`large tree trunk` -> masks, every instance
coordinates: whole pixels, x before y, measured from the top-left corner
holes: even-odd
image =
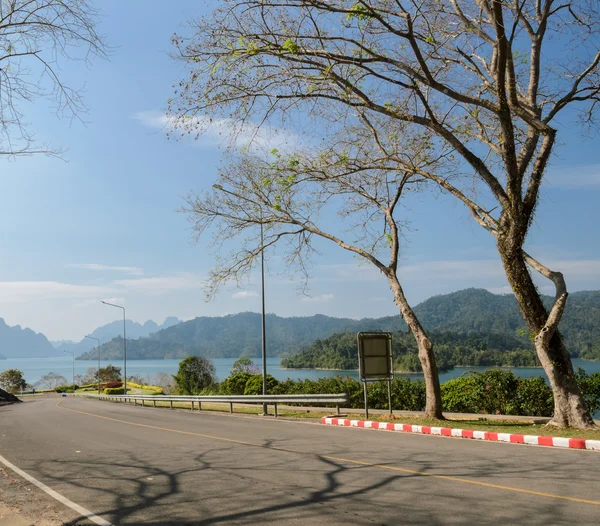
[[[498,248],[508,280],[516,298],[518,305],[530,332],[535,335],[535,348],[541,364],[548,377],[554,396],[554,415],[549,425],[560,427],[589,428],[594,426],[593,420],[586,407],[578,386],[570,357],[559,331],[553,329],[551,337],[545,337],[545,328],[548,321],[548,313],[533,282],[522,251],[518,236],[510,232],[507,234],[498,236]],[[566,301],[566,292],[562,301]]]
[[[426,333],[405,297],[404,293],[395,273],[389,272],[388,279],[394,294],[395,301],[403,317],[415,338],[418,348],[418,354],[422,367],[425,381],[426,391],[426,401],[425,416],[438,419],[443,419],[440,385],[438,371],[432,344],[428,338]]]

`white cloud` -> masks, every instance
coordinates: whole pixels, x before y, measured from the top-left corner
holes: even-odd
[[[449,282],[460,281],[462,286],[482,286],[475,283],[484,279],[490,282],[489,291],[501,293],[511,291],[498,281],[505,281],[505,272],[499,259],[465,259],[463,260],[451,260],[429,261],[420,263],[400,264],[398,271],[399,278],[407,284],[415,282]],[[318,267],[316,280],[324,282],[359,282],[385,280],[384,276],[372,265],[347,264],[325,265]],[[600,259],[547,259],[539,258],[541,262],[553,270],[562,272],[567,280],[580,280],[587,279],[600,280]],[[533,271],[534,276],[538,275]]]
[[[117,286],[125,288],[127,291],[150,295],[159,295],[167,292],[188,289],[199,289],[204,286],[204,282],[200,276],[193,274],[180,274],[172,276],[160,276],[135,279],[118,280],[113,283]]]
[[[416,281],[436,279],[449,280],[476,278],[496,278],[505,276],[500,260],[484,259],[475,260],[445,260],[406,264],[400,264],[398,270],[399,277],[408,281]],[[374,265],[368,264],[349,264],[326,265],[320,266],[318,280],[323,281],[345,281],[356,282],[385,280],[384,276]]]
[[[477,278],[495,278],[504,277],[504,272],[500,260],[484,259],[477,260],[447,260],[423,262],[418,264],[404,265],[399,266],[398,273],[401,278],[405,276],[410,280],[428,280],[432,279],[445,280],[453,280]]]
[[[301,298],[301,301],[307,303],[326,303],[331,301],[335,298],[334,294],[329,293],[327,294],[323,294],[316,296],[309,297],[305,297]]]
[[[252,297],[259,297],[259,294],[255,291],[240,291],[233,294],[232,293],[232,298],[237,299],[244,299]]]
[[[118,266],[113,266],[91,263],[93,264],[70,264],[66,265],[67,268],[80,269],[90,270],[97,271],[110,271],[121,272],[133,275],[143,275],[144,272],[142,268],[138,267]]]
[[[182,274],[170,276],[162,276],[133,279],[116,280],[103,285],[76,284],[53,281],[26,281],[0,282],[0,304],[21,303],[49,300],[77,300],[79,306],[91,305],[102,300],[108,301],[109,297],[118,297],[121,302],[129,294],[156,295],[188,289],[199,289],[203,287],[203,282],[200,276],[192,274]]]
[[[588,166],[558,167],[548,171],[547,180],[551,187],[571,189],[600,189],[600,165],[592,165]]]
[[[80,299],[94,297],[99,298],[115,292],[115,288],[108,286],[80,285],[50,281],[18,281],[13,282],[0,282],[0,303],[24,303],[37,301],[61,299]]]
[[[269,151],[275,148],[285,152],[292,145],[299,144],[299,136],[284,130],[275,128],[267,124],[258,125],[253,123],[238,124],[234,119],[214,119],[204,116],[195,116],[188,118],[171,118],[159,111],[145,111],[136,113],[133,117],[145,126],[151,128],[166,131],[191,131],[191,135],[202,132],[195,143],[202,147],[213,147],[219,145],[234,145],[239,148],[252,146]]]

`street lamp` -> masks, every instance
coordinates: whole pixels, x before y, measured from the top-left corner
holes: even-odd
[[[127,389],[126,382],[127,378],[126,371],[126,315],[125,307],[107,302],[102,300],[101,303],[118,308],[123,310],[124,333],[123,340],[124,374],[123,388],[124,386],[124,394],[127,395]]]
[[[267,378],[266,355],[266,335],[265,312],[265,289],[264,266],[264,242],[263,231],[262,212],[261,214],[261,222],[260,226],[261,242],[261,288],[262,310],[262,369],[263,381],[262,392],[266,397],[267,391]],[[263,414],[268,415],[268,408],[266,402],[263,405]]]
[[[96,348],[98,356],[98,396],[100,396],[100,349],[99,351],[100,340],[97,338],[87,335],[84,337],[87,338],[92,339],[97,341],[97,346]]]
[[[260,228],[261,252],[261,293],[262,305],[262,375],[263,379],[262,392],[263,396],[267,394],[267,377],[266,354],[266,334],[265,311],[265,288],[264,265],[264,234],[262,209],[261,207]],[[222,192],[238,197],[234,193],[224,189],[222,185],[218,184],[212,184],[213,188]],[[263,403],[263,414],[267,416],[268,412],[267,403]]]
[[[68,353],[72,355],[72,363],[73,367],[72,378],[72,386],[76,385],[75,384],[74,380],[75,372],[74,353],[74,352],[63,350],[63,352]],[[73,388],[74,390],[74,387]]]

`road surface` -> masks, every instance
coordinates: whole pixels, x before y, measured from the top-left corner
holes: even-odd
[[[135,407],[72,397],[40,400],[0,408],[0,455],[60,494],[115,525],[310,524],[405,525],[466,524],[598,524],[600,513],[600,454],[596,452],[504,444],[359,429],[329,427],[314,422],[295,422],[256,417]],[[91,524],[86,519],[68,524]]]

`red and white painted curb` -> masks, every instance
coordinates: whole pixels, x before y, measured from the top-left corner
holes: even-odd
[[[406,424],[343,419],[339,418],[322,417],[322,423],[327,425],[366,428],[422,434],[444,436],[502,442],[534,445],[578,449],[596,450],[600,451],[600,440],[589,440],[574,438],[557,437],[502,433],[427,426]]]

